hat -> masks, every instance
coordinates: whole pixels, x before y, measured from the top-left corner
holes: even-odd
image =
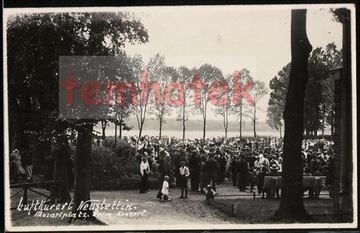
[[[278,166],[275,164],[271,164],[273,165],[269,168],[272,170],[276,170],[277,171],[278,170]]]

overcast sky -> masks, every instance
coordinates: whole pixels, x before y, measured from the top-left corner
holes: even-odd
[[[49,12],[80,11],[84,12],[99,11],[118,11],[133,12],[135,16],[141,20],[149,34],[149,42],[145,44],[126,45],[125,50],[128,55],[141,54],[145,63],[151,57],[158,53],[165,56],[167,65],[178,67],[183,65],[189,68],[198,67],[203,64],[208,63],[221,69],[224,75],[232,74],[234,70],[248,69],[255,80],[262,80],[268,85],[269,81],[291,60],[290,41],[291,10],[294,6],[285,5],[273,6],[234,6],[184,6],[162,7],[100,8],[66,8],[6,9],[5,15],[16,14],[20,12]],[[328,4],[326,5],[305,5],[296,7],[307,8],[307,33],[313,48],[324,47],[329,43],[334,42],[340,50],[342,46],[342,24],[335,21],[330,11],[330,7],[344,7],[339,5]],[[258,113],[258,118],[261,122],[266,120],[266,111],[269,94],[257,104],[262,108]],[[208,118],[215,118],[214,114],[209,111]]]
[[[291,10],[289,6],[266,7],[224,6],[178,7],[164,7],[138,8],[134,10],[136,17],[140,18],[149,34],[149,42],[141,45],[127,45],[125,49],[129,55],[141,54],[145,62],[158,53],[164,55],[166,64],[177,67],[184,65],[189,68],[198,67],[205,63],[209,63],[221,69],[224,75],[231,74],[236,69],[240,70],[244,68],[249,69],[255,80],[262,80],[268,85],[269,81],[291,60],[290,41]],[[326,8],[320,6],[309,8],[307,14],[307,35],[313,47],[325,47],[328,43],[335,42],[339,49],[342,47],[342,24],[335,21],[329,10],[331,5],[327,5]],[[269,94],[261,100],[260,105],[263,111],[259,111],[259,120],[265,121],[266,111]],[[210,118],[215,117],[211,113]]]

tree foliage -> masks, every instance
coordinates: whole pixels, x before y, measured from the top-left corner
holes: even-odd
[[[29,138],[35,135],[40,140],[51,141],[50,138],[62,135],[69,129],[77,131],[77,149],[75,153],[75,175],[74,212],[76,212],[80,202],[90,200],[89,185],[89,156],[91,148],[92,128],[96,120],[89,121],[85,120],[61,120],[57,118],[58,110],[59,56],[69,56],[82,55],[86,56],[103,55],[114,55],[120,53],[126,42],[134,43],[138,42],[143,43],[148,42],[148,35],[146,30],[139,20],[127,13],[43,13],[39,14],[21,14],[10,16],[7,23],[8,59],[8,68],[9,112],[10,126],[12,134],[10,138],[12,148],[21,148],[25,150],[30,147]],[[86,217],[92,217],[92,213],[88,212]]]
[[[157,54],[151,58],[147,65],[148,77],[148,83],[152,82],[155,84],[152,88],[147,90],[152,92],[149,93],[149,102],[150,104],[149,113],[159,120],[159,138],[161,138],[162,128],[164,122],[165,124],[165,117],[171,113],[173,109],[166,101],[166,89],[169,83],[177,79],[177,72],[175,68],[171,67],[167,67],[165,63],[165,56]],[[157,89],[155,85],[157,85],[158,85],[159,89]]]
[[[254,137],[258,136],[257,135],[256,132],[257,112],[260,109],[258,105],[259,100],[265,96],[268,92],[268,89],[264,82],[260,81],[256,80],[258,81],[253,82],[253,84],[250,92],[252,97],[254,101],[253,106],[252,105],[244,115],[251,119],[253,125],[253,129]]]
[[[245,116],[245,112],[248,112],[250,106],[249,105],[243,98],[241,95],[240,98],[239,105],[231,105],[229,110],[232,115],[236,115],[237,116],[236,120],[239,121],[239,131],[240,139],[242,136],[242,128],[244,123],[243,122],[243,117]],[[245,68],[244,68],[240,70],[240,78],[241,78],[240,83],[243,87],[247,82],[251,81],[252,82],[254,80],[249,70]]]
[[[183,97],[184,101],[182,105],[178,110],[177,115],[177,120],[182,121],[182,128],[183,136],[182,134],[183,140],[185,139],[186,129],[186,122],[189,118],[189,113],[192,111],[188,109],[194,106],[191,102],[191,89],[187,88],[185,88],[183,93]],[[177,71],[178,73],[178,81],[184,84],[190,82],[193,77],[193,75],[192,71],[188,68],[184,66],[180,66]]]
[[[205,140],[206,136],[206,124],[207,116],[208,104],[210,100],[208,91],[210,86],[212,82],[219,81],[223,80],[223,76],[222,71],[218,68],[209,64],[205,64],[196,69],[195,70],[195,74],[197,75],[192,81],[194,86],[195,85],[204,86],[200,89],[199,98],[200,102],[198,106],[195,106],[194,111],[202,116],[203,122],[203,140]],[[194,94],[194,100],[198,98]]]
[[[141,76],[146,73],[145,66],[145,65],[141,56],[140,55],[136,55],[134,56],[129,58],[129,62],[132,69],[131,73],[132,75],[132,80],[135,84],[136,88],[136,94],[138,102],[142,101],[141,100]],[[131,112],[135,114],[137,120],[137,124],[139,131],[139,138],[141,138],[143,129],[146,119],[148,107],[148,103],[149,95],[147,95],[146,94],[144,103],[135,105],[131,105]]]
[[[217,116],[222,116],[223,125],[224,129],[224,135],[227,139],[229,121],[229,117],[232,113],[233,115],[232,107],[232,101],[231,103],[233,87],[231,84],[233,79],[233,76],[231,75],[227,75],[221,81],[228,84],[228,90],[224,95],[224,97],[227,97],[229,101],[227,103],[220,106],[217,106],[214,111]]]
[[[279,131],[283,125],[283,115],[285,104],[285,99],[287,91],[289,72],[290,74],[291,63],[289,63],[281,69],[274,78],[270,81],[269,86],[270,90],[271,90],[268,104],[267,113],[267,122],[269,126]]]
[[[334,97],[333,80],[328,78],[329,70],[341,67],[342,56],[342,52],[337,49],[335,43],[329,43],[325,49],[319,47],[315,48],[311,53],[308,60],[309,77],[308,84],[306,88],[304,114],[304,125],[306,135],[317,135],[318,130],[323,130],[327,125],[334,126],[334,105],[333,101]],[[268,111],[268,117],[267,121],[271,127],[278,129],[281,124],[282,116],[285,104],[285,98],[287,91],[291,63],[289,63],[270,81],[269,86],[271,90]]]

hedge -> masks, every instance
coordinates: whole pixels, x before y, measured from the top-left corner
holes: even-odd
[[[93,190],[127,190],[138,189],[140,185],[140,179],[139,164],[133,155],[121,153],[119,147],[118,150],[117,155],[114,154],[114,150],[110,147],[103,146],[93,145],[91,155],[91,159],[90,188]],[[155,177],[150,174],[149,179],[149,184],[150,188],[157,188],[157,182]]]

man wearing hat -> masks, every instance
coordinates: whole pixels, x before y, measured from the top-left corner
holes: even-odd
[[[269,172],[268,176],[278,176],[280,175],[278,171],[279,169],[279,168],[276,164],[272,164],[270,168],[270,174]],[[276,188],[276,198],[279,198],[280,197],[279,192],[279,188]]]
[[[277,165],[276,164],[272,164],[270,168],[270,171],[269,176],[278,176],[279,174],[278,173],[278,169],[279,169]]]
[[[189,161],[189,168],[191,175],[191,190],[194,191],[198,191],[199,187],[200,179],[200,158],[197,152],[194,150],[191,154]]]
[[[246,161],[244,153],[242,152],[239,159],[237,166],[238,178],[238,186],[239,190],[244,192],[246,191],[247,183],[248,185],[249,167],[248,162]]]
[[[232,180],[233,186],[237,186],[237,169],[238,157],[239,156],[235,155],[232,157],[231,166]]]

